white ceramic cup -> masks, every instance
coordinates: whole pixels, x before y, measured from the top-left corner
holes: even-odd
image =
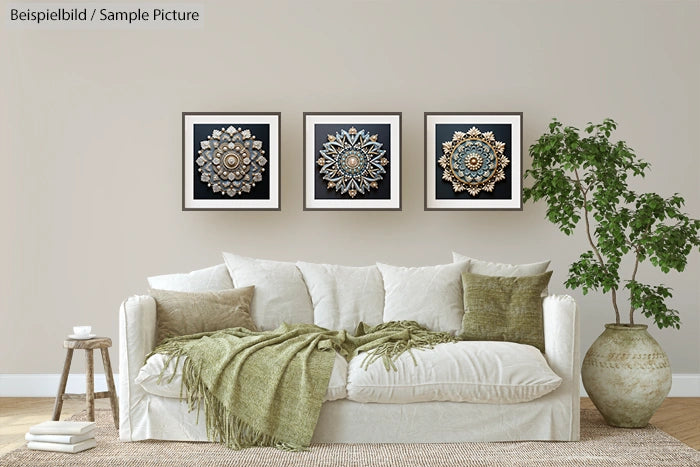
[[[92,329],[91,326],[74,326],[73,329],[74,335],[78,336],[79,337],[84,337],[90,335]]]

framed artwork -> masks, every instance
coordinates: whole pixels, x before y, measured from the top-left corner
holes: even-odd
[[[182,112],[183,136],[183,189],[182,210],[280,210],[280,113],[216,113]]]
[[[304,210],[401,210],[401,113],[316,113],[304,112],[304,155],[303,159],[304,189]]]
[[[502,113],[426,113],[424,114],[425,126],[425,210],[522,210],[522,112]]]

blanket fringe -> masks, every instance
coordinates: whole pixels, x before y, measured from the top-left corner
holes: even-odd
[[[417,361],[413,352],[414,349],[419,350],[432,349],[436,345],[441,343],[456,342],[456,338],[450,334],[445,332],[436,332],[430,331],[424,328],[416,322],[407,320],[403,321],[394,321],[381,324],[368,329],[367,332],[376,332],[384,330],[398,330],[405,331],[408,335],[406,339],[394,340],[389,340],[367,351],[361,366],[366,371],[370,365],[380,358],[383,360],[384,367],[388,371],[398,371],[395,362],[398,357],[405,352],[408,352],[417,367]]]

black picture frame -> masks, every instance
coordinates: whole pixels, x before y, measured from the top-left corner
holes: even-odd
[[[280,197],[280,142],[281,112],[182,112],[182,211],[213,210],[281,210]],[[240,153],[230,153],[233,162],[230,167],[215,156],[213,144],[219,145],[219,140],[233,144],[234,139],[246,148]]]
[[[425,163],[424,210],[522,210],[522,180],[523,176],[522,163],[522,132],[523,112],[424,112]],[[462,135],[462,141],[466,139],[481,144],[495,155],[496,165],[490,168],[483,165],[485,182],[477,183],[481,178],[473,179],[452,163],[453,152],[457,147],[457,135]],[[483,162],[476,154],[475,167],[482,170],[478,164]]]

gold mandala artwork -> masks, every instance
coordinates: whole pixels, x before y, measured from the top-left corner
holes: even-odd
[[[442,143],[443,154],[438,160],[439,165],[443,168],[442,180],[451,183],[455,193],[466,191],[472,196],[476,196],[482,191],[493,192],[496,182],[506,179],[504,168],[511,162],[505,155],[505,143],[497,141],[492,131],[482,133],[477,127],[472,127],[469,131],[465,132],[458,131],[454,133],[452,140]]]

